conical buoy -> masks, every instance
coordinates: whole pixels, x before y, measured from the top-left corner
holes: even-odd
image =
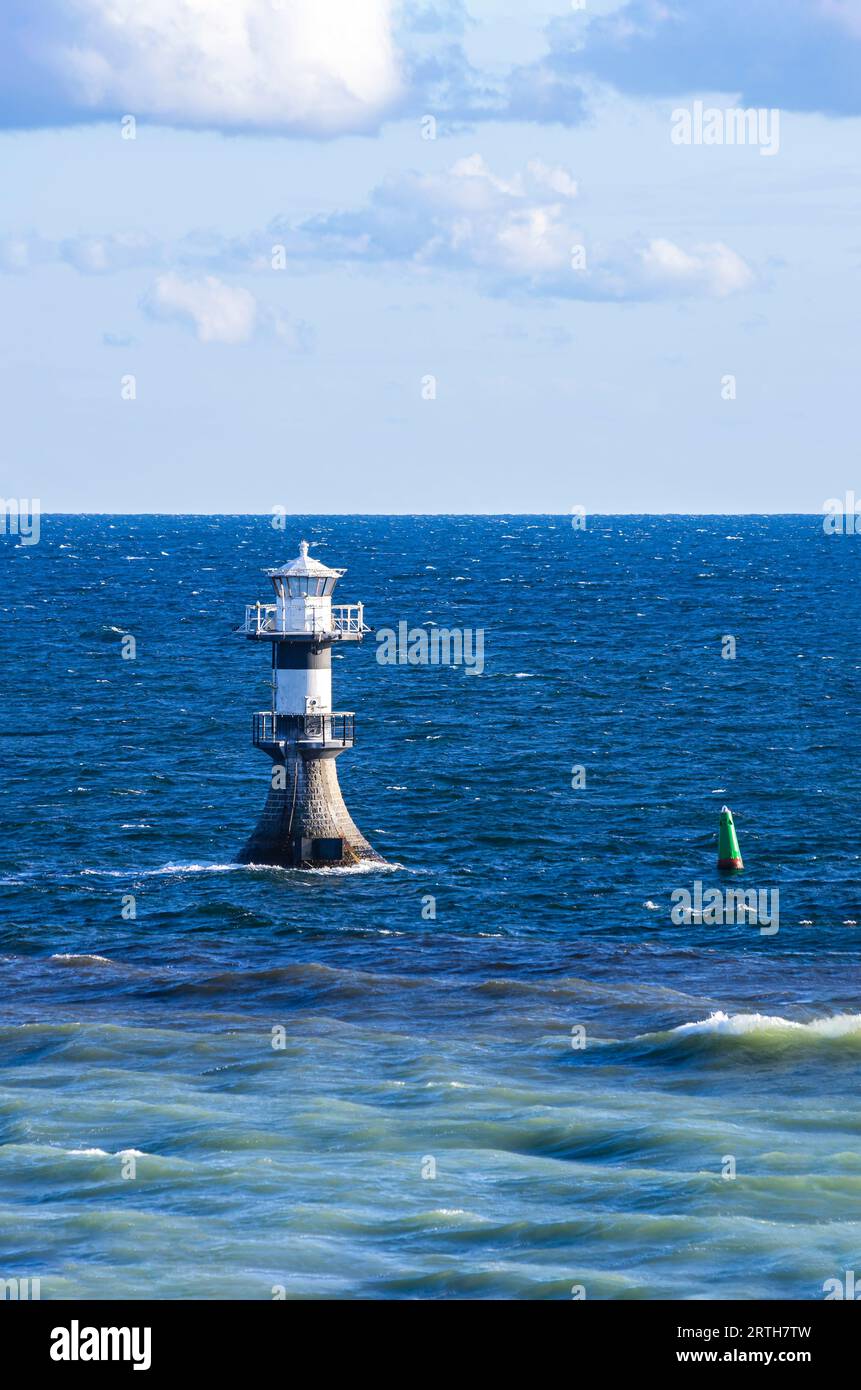
[[[743,863],[740,853],[732,812],[727,806],[723,806],[720,813],[718,855],[717,868],[727,870],[739,870],[743,868]]]

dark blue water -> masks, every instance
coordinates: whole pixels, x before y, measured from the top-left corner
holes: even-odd
[[[824,536],[819,518],[592,518],[580,533],[563,518],[289,518],[286,533],[255,517],[47,517],[38,546],[0,537],[3,675],[0,1002],[0,1277],[41,1277],[43,1296],[344,1296],[627,1297],[821,1298],[823,1282],[861,1263],[860,949],[859,538]],[[327,563],[348,568],[337,597],[362,602],[373,627],[437,625],[485,630],[485,670],[379,665],[373,637],[334,659],[335,708],[357,711],[357,747],[338,762],[352,816],[392,867],[386,871],[302,873],[232,866],[265,801],[269,761],[250,747],[250,713],[269,704],[268,652],[233,635],[247,602],[268,597],[262,570],[294,555],[303,534]],[[726,885],[715,869],[718,812],[732,806],[745,863],[741,887],[779,891],[779,930],[670,920],[672,891]],[[136,660],[122,659],[123,633],[135,636]],[[735,660],[721,658],[724,636],[736,638]]]

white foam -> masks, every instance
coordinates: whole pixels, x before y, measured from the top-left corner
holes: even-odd
[[[94,1148],[75,1149],[64,1151],[70,1156],[90,1156],[124,1158],[129,1157],[144,1157],[149,1156],[146,1152],[132,1148],[120,1150],[113,1154],[101,1148],[93,1147]]]
[[[77,961],[87,963],[102,963],[111,964],[113,963],[110,959],[100,955],[92,954],[61,953],[51,955],[50,959],[60,961],[68,962]]]
[[[184,872],[231,872],[244,867],[235,863],[217,863],[207,864],[192,862],[188,863],[180,862],[169,862],[159,868],[145,871],[144,873],[150,875],[166,875]]]
[[[683,1035],[699,1033],[718,1033],[739,1036],[761,1032],[771,1032],[780,1031],[829,1038],[861,1033],[861,1014],[842,1014],[805,1023],[786,1019],[780,1016],[755,1013],[729,1015],[723,1011],[715,1011],[708,1019],[684,1024],[672,1030],[672,1034]]]
[[[405,866],[397,862],[369,861],[361,861],[357,864],[341,866],[326,866],[312,867],[301,870],[292,870],[292,872],[302,872],[327,876],[332,875],[344,875],[389,872],[403,870]]]
[[[155,876],[166,876],[183,873],[217,873],[259,871],[303,872],[328,875],[373,873],[406,870],[406,866],[398,862],[362,861],[356,864],[345,866],[329,866],[299,870],[294,868],[283,869],[278,866],[263,864],[218,863],[208,864],[192,862],[186,863],[170,862],[158,868],[118,870],[100,869],[80,869],[81,876],[108,877],[126,879]],[[407,870],[416,873],[420,870]]]
[[[180,873],[230,872],[242,869],[244,865],[219,863],[211,864],[170,862],[160,867],[151,869],[131,869],[122,871],[105,869],[84,869],[80,871],[81,876],[97,876],[127,879],[139,877],[162,876]]]

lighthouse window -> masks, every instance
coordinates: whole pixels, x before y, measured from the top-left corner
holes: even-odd
[[[290,598],[307,597],[305,596],[320,597],[331,594],[336,580],[323,578],[299,576],[291,576],[286,579],[286,591]]]

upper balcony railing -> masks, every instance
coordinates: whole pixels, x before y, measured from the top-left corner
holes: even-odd
[[[269,638],[283,636],[309,637],[329,635],[337,639],[347,639],[360,640],[363,635],[371,630],[363,622],[363,604],[341,605],[331,605],[331,617],[325,617],[314,607],[306,607],[304,625],[300,627],[288,626],[282,609],[280,621],[277,604],[265,604],[259,602],[246,606],[244,624],[238,629],[239,633],[252,637]]]

